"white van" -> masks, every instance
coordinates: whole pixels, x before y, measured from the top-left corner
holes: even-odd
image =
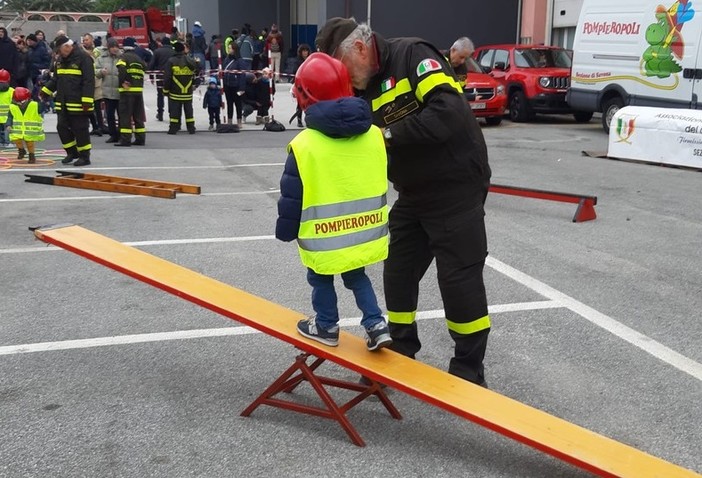
[[[584,0],[574,41],[571,85],[566,98],[572,109],[602,113],[603,127],[607,133],[615,111],[626,105],[702,109],[697,97],[702,89],[702,63],[701,59],[702,11],[695,12],[692,2],[702,4],[701,0]]]

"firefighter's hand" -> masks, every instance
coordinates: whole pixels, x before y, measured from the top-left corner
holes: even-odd
[[[82,103],[82,108],[84,112],[86,112],[90,110],[93,105],[90,103]]]
[[[129,90],[131,86],[130,82],[126,81],[125,80],[122,84],[122,86],[123,88]]]

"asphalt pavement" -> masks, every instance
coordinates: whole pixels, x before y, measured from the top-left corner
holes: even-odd
[[[245,419],[239,413],[294,361],[297,351],[288,345],[73,254],[36,241],[28,226],[63,223],[77,224],[301,312],[310,313],[309,290],[295,246],[273,239],[279,183],[287,144],[297,131],[269,132],[248,122],[239,134],[208,133],[206,111],[196,106],[196,134],[165,135],[167,124],[155,121],[155,91],[147,86],[147,146],[118,149],[94,136],[91,166],[85,172],[198,184],[203,188],[200,196],[180,195],[172,200],[25,183],[23,174],[55,175],[60,147],[52,114],[46,117],[47,138],[37,167],[12,162],[13,149],[0,151],[0,278],[3,284],[0,317],[0,477],[220,477],[317,476],[360,477],[587,477],[584,471],[402,393],[389,390],[404,419],[392,420],[377,401],[367,400],[347,414],[368,446],[357,448],[335,422],[264,406]],[[702,474],[702,281],[700,172],[582,156],[581,151],[607,150],[600,123],[578,124],[569,116],[539,117],[535,123],[484,127],[495,183],[597,196],[597,220],[572,223],[576,205],[490,193],[485,207],[490,252],[485,275],[493,327],[485,363],[488,382],[493,390]],[[452,353],[433,267],[421,283],[419,328],[424,345],[417,358],[445,370]],[[340,311],[345,329],[360,335],[359,315],[350,292],[339,286]],[[285,85],[279,85],[272,113],[286,125],[295,108]],[[367,268],[383,306],[382,265]],[[324,374],[355,381],[354,373],[325,364]],[[312,389],[300,387],[293,396],[306,403],[316,403]]]

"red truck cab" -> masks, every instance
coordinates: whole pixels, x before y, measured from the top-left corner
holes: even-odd
[[[164,12],[154,7],[149,7],[146,11],[140,10],[122,10],[112,13],[110,20],[108,33],[120,43],[127,37],[133,37],[141,47],[152,47],[155,39],[153,35],[160,33],[170,35],[176,18],[168,12]]]

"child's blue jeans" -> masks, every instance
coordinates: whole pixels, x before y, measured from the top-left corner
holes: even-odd
[[[337,297],[334,285],[334,276],[319,274],[308,268],[307,277],[308,282],[312,287],[312,305],[316,315],[316,322],[318,326],[326,330],[338,324],[339,318],[337,304]],[[371,283],[363,267],[340,274],[345,287],[353,292],[357,305],[362,313],[361,325],[367,329],[384,320],[382,313],[378,305],[377,299]]]

